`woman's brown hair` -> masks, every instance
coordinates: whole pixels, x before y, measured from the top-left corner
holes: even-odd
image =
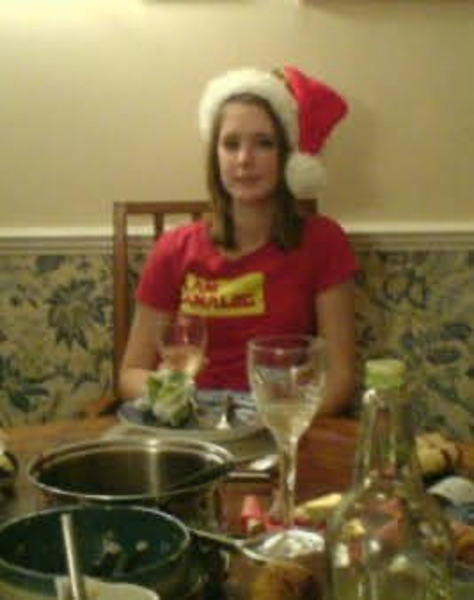
[[[214,121],[209,141],[207,153],[207,167],[206,171],[207,183],[213,210],[211,217],[210,224],[212,239],[226,250],[236,249],[236,245],[232,207],[232,199],[224,187],[221,180],[217,153],[218,140],[225,106],[230,102],[237,102],[259,106],[269,115],[276,131],[280,170],[279,180],[275,194],[276,204],[271,231],[271,239],[280,249],[289,250],[298,246],[301,238],[303,219],[299,213],[296,200],[286,185],[284,170],[289,151],[289,146],[284,129],[268,102],[257,96],[245,93],[233,96],[223,103]]]

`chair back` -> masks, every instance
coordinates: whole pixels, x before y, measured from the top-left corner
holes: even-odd
[[[152,220],[153,226],[153,235],[155,240],[161,236],[170,218],[179,218],[179,222],[196,221],[203,217],[211,209],[208,201],[199,200],[197,201],[157,201],[135,202],[115,202],[113,206],[113,280],[114,290],[113,313],[113,380],[115,397],[118,398],[118,376],[128,337],[131,321],[132,305],[129,282],[130,264],[130,217],[141,216]],[[299,200],[300,209],[303,213],[312,214],[317,213],[317,205],[316,200]]]
[[[152,221],[153,229],[153,236],[155,240],[161,236],[170,217],[183,217],[188,220],[199,220],[209,208],[209,203],[204,201],[147,201],[145,202],[115,202],[113,206],[113,284],[114,288],[113,311],[113,373],[114,391],[116,398],[118,394],[118,378],[120,366],[125,350],[131,322],[132,305],[129,282],[131,245],[130,227],[131,217],[136,216],[146,217]]]

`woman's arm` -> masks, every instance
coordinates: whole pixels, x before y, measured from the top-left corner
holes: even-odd
[[[353,280],[331,288],[318,295],[316,302],[316,311],[319,334],[325,338],[327,346],[328,371],[326,397],[322,407],[318,412],[318,416],[327,416],[339,414],[348,407],[355,389],[356,371],[355,326],[355,288]]]
[[[126,348],[120,369],[119,380],[119,392],[121,399],[131,399],[140,397],[144,394],[146,382],[151,372],[157,370],[158,354],[158,331],[160,319],[160,313],[153,309],[138,302],[136,308]]]

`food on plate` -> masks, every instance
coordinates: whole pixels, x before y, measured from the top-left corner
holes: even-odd
[[[193,398],[194,392],[192,381],[189,376],[181,372],[172,371],[163,369],[155,372],[147,379],[147,398],[151,410],[157,419],[164,424],[174,427],[178,427],[186,423],[195,414],[195,403]]]
[[[435,432],[419,434],[416,439],[416,447],[423,475],[427,477],[443,474],[448,472],[452,472],[460,465],[462,457],[461,451],[458,445],[453,441],[445,438],[442,434]]]
[[[321,600],[322,596],[320,587],[310,571],[306,568],[295,563],[276,563],[263,564],[258,570],[255,579],[252,584],[250,592],[250,600]]]

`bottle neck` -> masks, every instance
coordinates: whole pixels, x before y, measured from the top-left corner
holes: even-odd
[[[421,486],[420,469],[416,451],[412,417],[410,404],[402,395],[399,388],[391,388],[386,390],[370,389],[364,394],[359,444],[356,458],[355,483],[361,485],[370,485],[375,479],[397,480],[411,486]]]

